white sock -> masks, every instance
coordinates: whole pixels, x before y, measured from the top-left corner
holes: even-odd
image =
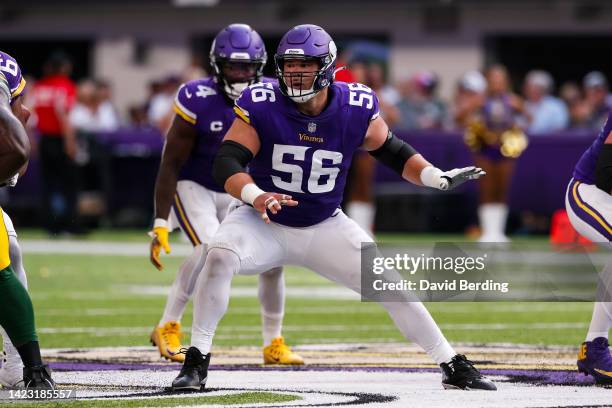
[[[374,236],[373,231],[374,222],[375,218],[375,205],[369,202],[357,201],[352,201],[348,203],[346,208],[348,217],[352,219],[365,231],[371,236]]]
[[[493,226],[491,222],[491,204],[481,204],[478,209],[478,214],[481,231],[481,235],[479,241],[484,242],[488,241],[492,235],[492,228]]]
[[[278,267],[259,275],[259,285],[258,294],[261,307],[262,329],[263,342],[264,346],[270,345],[273,339],[281,336],[284,313],[285,285],[282,267]]]
[[[192,296],[197,278],[205,260],[205,245],[197,245],[190,256],[182,263],[176,276],[173,284],[170,289],[163,315],[159,323],[160,327],[166,323],[172,321],[180,321],[184,312],[187,303]]]
[[[503,203],[496,203],[494,207],[494,221],[495,219],[494,228],[494,232],[498,242],[507,242],[508,239],[505,233],[505,229],[507,220],[508,212],[508,206]]]
[[[505,229],[508,212],[508,208],[506,204],[500,203],[487,203],[481,205],[478,210],[479,219],[482,232],[479,242],[507,242],[508,238],[505,234]]]
[[[598,337],[608,338],[608,333],[612,325],[612,302],[595,302],[591,321],[588,332],[586,337],[586,341],[591,341]],[[599,276],[599,282],[598,286],[597,299],[610,300],[612,289],[612,260],[605,265],[605,266]]]
[[[612,302],[595,302],[591,321],[585,341],[591,341],[599,337],[608,338],[608,333],[612,325]]]
[[[387,310],[399,329],[406,338],[422,347],[438,365],[442,363],[449,363],[453,357],[457,354],[448,342],[431,316],[423,304],[419,302],[387,302],[381,303]]]
[[[194,310],[192,330],[191,345],[197,347],[201,353],[206,354],[210,352],[213,339],[218,323],[224,315],[227,309],[230,297],[231,281],[233,277],[240,269],[240,258],[232,251],[219,248],[214,248],[208,251],[203,269],[200,273],[201,277],[197,280],[194,298]]]

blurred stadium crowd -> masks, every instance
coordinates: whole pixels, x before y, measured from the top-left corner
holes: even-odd
[[[542,134],[571,129],[586,129],[599,130],[612,104],[612,96],[609,92],[609,83],[605,73],[593,70],[583,77],[557,85],[549,72],[536,69],[530,71],[520,83],[511,83],[506,68],[502,65],[494,65],[483,70],[466,72],[456,85],[454,95],[449,101],[438,96],[440,81],[434,70],[416,72],[395,83],[387,82],[387,61],[372,61],[357,59],[343,63],[346,70],[338,71],[337,80],[364,83],[377,92],[386,119],[394,128],[404,130],[456,130],[465,128],[467,117],[476,110],[484,108],[491,96],[506,95],[513,112],[514,123],[530,135]],[[84,78],[75,83],[70,79],[70,60],[68,55],[56,52],[49,61],[51,65],[57,59],[63,60],[63,74],[73,96],[69,104],[69,121],[75,131],[92,132],[107,132],[123,127],[154,127],[164,134],[174,116],[172,106],[175,93],[181,83],[209,75],[200,58],[194,58],[193,64],[180,72],[165,74],[148,84],[148,96],[142,103],[130,105],[126,112],[119,112],[113,105],[113,91],[108,82],[101,78]],[[28,104],[33,109],[32,130],[41,130],[37,120],[36,97],[36,83],[47,78],[28,77]],[[49,72],[48,76],[56,76],[55,72]]]
[[[130,105],[126,112],[119,111],[113,101],[113,89],[104,78],[71,79],[71,56],[59,51],[50,55],[39,78],[27,77],[26,104],[31,110],[30,131],[35,147],[35,156],[40,160],[44,215],[49,232],[81,232],[81,226],[74,223],[80,213],[105,214],[112,185],[110,151],[101,139],[102,135],[118,131],[143,132],[161,142],[174,117],[173,100],[180,83],[209,75],[201,58],[193,58],[192,63],[181,71],[163,75],[148,84],[148,97],[139,103]],[[534,68],[518,83],[512,83],[507,69],[501,65],[492,65],[483,70],[466,72],[454,86],[454,95],[448,101],[439,96],[440,81],[433,66],[431,70],[415,72],[395,83],[388,82],[388,59],[364,57],[347,51],[340,54],[337,80],[364,83],[376,91],[380,101],[381,112],[387,122],[399,132],[464,132],[476,118],[502,123],[505,128],[522,130],[530,137],[576,129],[589,130],[595,133],[601,126],[612,103],[608,80],[602,72],[594,71],[574,81],[556,84],[550,73]],[[348,212],[356,219],[363,219],[363,226],[372,225],[374,218],[372,206],[365,208],[360,204],[373,201],[372,187],[368,186],[373,179],[373,161],[356,159],[356,178],[366,183],[351,183],[350,201],[358,204]],[[98,192],[98,199],[89,201],[90,208],[83,208],[83,191]],[[499,199],[481,198],[481,202],[506,201],[505,192]],[[506,191],[512,171],[508,170],[503,182]]]

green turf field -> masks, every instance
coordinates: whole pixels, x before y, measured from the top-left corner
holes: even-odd
[[[31,292],[35,307],[41,345],[46,348],[147,345],[150,331],[161,315],[165,301],[165,292],[173,280],[181,258],[163,258],[167,269],[161,273],[149,265],[147,252],[139,256],[119,256],[47,254],[24,254]],[[450,341],[477,343],[515,343],[576,345],[583,339],[591,314],[592,303],[437,303],[427,305]],[[303,295],[287,297],[284,334],[291,345],[329,343],[402,341],[401,336],[384,310],[375,304],[346,299],[312,298]],[[257,278],[238,276],[232,286],[238,289],[242,295],[231,299],[228,313],[222,321],[216,336],[216,345],[257,345],[261,344],[259,306],[255,295]],[[329,288],[332,294],[335,285],[304,269],[290,267],[286,269],[286,286],[306,293],[315,288]],[[146,236],[139,232],[101,232],[89,237],[88,241],[125,242],[147,242]],[[410,238],[416,240],[453,240],[459,237],[421,236],[383,236],[387,240]],[[44,234],[33,231],[20,232],[20,240],[45,238]],[[182,323],[188,328],[191,322],[191,305]]]

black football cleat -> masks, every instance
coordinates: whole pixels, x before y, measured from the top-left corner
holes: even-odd
[[[53,390],[57,387],[51,376],[51,370],[48,365],[39,365],[41,366],[24,367],[23,372],[23,381],[25,389],[42,389]]]
[[[210,353],[203,355],[198,348],[192,346],[185,351],[186,356],[183,365],[179,374],[172,383],[172,391],[193,390],[197,391],[204,390],[207,379],[208,368],[210,361],[211,355]],[[182,353],[185,349],[181,349]]]
[[[444,363],[440,364],[442,371],[442,384],[445,389],[478,390],[486,390],[493,391],[497,390],[496,385],[490,380],[483,376],[465,356],[458,354],[452,358],[450,363]]]

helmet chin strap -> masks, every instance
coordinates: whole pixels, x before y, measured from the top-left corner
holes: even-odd
[[[298,103],[304,103],[310,100],[315,96],[317,92],[313,92],[314,84],[309,89],[303,90],[297,89],[287,86],[287,90],[288,96],[293,102]],[[303,91],[307,93],[304,95],[300,95]],[[292,96],[294,95],[299,95],[299,96]]]

